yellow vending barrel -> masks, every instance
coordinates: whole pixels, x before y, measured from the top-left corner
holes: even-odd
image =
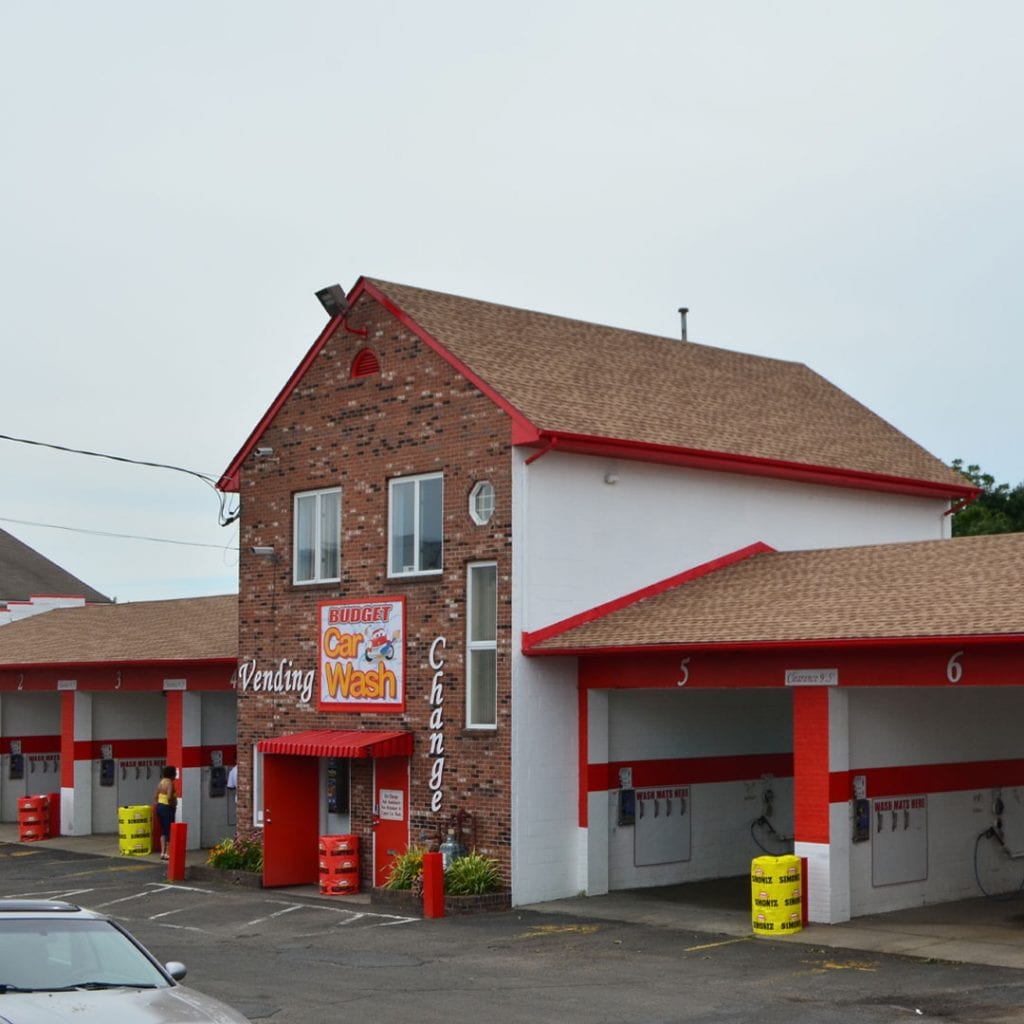
[[[792,934],[802,929],[802,886],[801,859],[794,855],[777,856],[763,856],[753,859],[751,867],[752,923],[754,935],[771,936]]]
[[[119,847],[121,855],[149,855],[151,851],[152,827],[152,809],[150,805],[121,806],[118,811],[119,837]]]

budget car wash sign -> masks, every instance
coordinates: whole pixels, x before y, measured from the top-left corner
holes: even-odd
[[[404,597],[387,598],[335,600],[319,604],[319,684],[317,705],[319,710],[352,712],[405,710],[404,655]]]

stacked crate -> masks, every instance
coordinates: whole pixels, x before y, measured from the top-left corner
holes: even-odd
[[[48,838],[51,833],[50,828],[51,816],[49,804],[49,797],[45,795],[38,795],[18,798],[19,839],[23,842],[40,840]]]
[[[359,892],[360,886],[359,874],[358,837],[354,835],[330,835],[319,837],[319,874],[321,895],[345,895]]]
[[[152,823],[152,810],[150,805],[121,806],[118,810],[119,838],[119,847],[121,855],[149,855],[151,851]]]

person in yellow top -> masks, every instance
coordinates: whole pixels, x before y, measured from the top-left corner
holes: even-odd
[[[176,768],[172,766],[166,766],[162,769],[160,781],[157,788],[155,801],[157,815],[160,827],[160,855],[162,860],[169,860],[169,850],[170,828],[176,813],[177,797],[175,784],[176,774]]]

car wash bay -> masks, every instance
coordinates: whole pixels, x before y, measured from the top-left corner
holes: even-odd
[[[1024,744],[1016,726],[1024,709],[1017,647],[1005,644],[917,645],[871,649],[743,650],[580,658],[580,822],[587,830],[589,894],[734,876],[742,883],[755,855],[793,851],[807,859],[809,919],[830,924],[866,914],[1017,889],[1024,869],[1024,807]]]

